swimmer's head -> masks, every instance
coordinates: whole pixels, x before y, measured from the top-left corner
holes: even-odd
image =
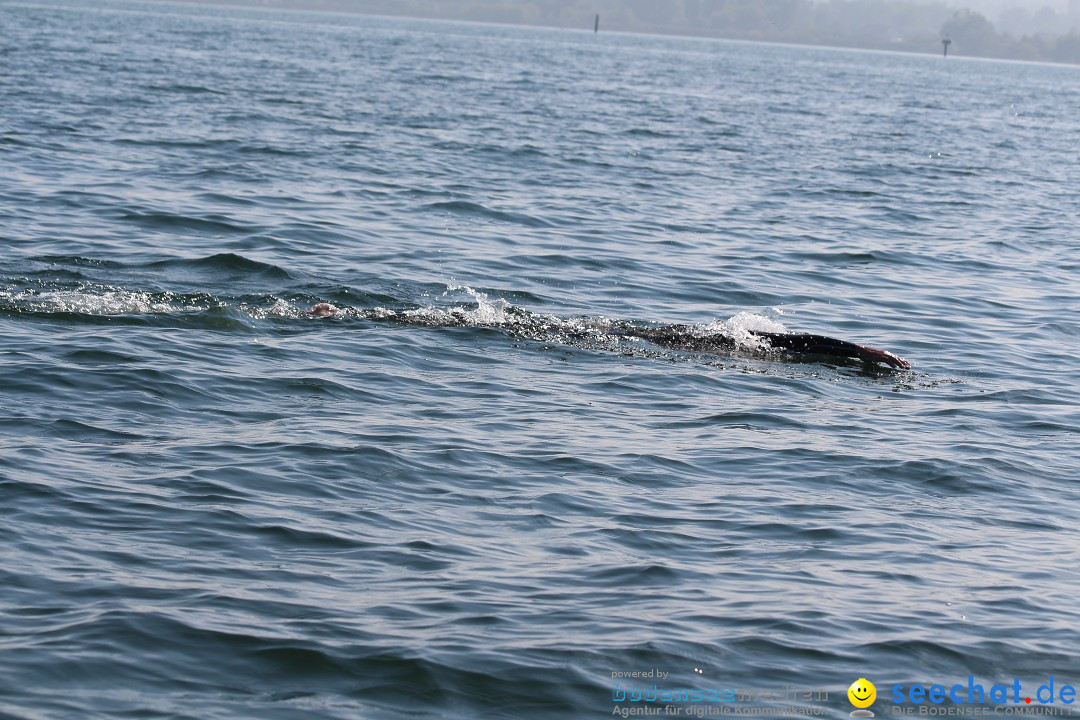
[[[317,303],[310,309],[309,313],[315,317],[327,317],[335,315],[339,309],[331,304],[327,303]]]

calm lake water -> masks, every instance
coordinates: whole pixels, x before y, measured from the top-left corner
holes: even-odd
[[[622,707],[614,687],[825,688],[829,717],[848,717],[847,686],[862,676],[878,684],[877,717],[890,715],[892,685],[965,683],[1080,684],[1078,236],[1080,224],[1080,68],[582,32],[141,3],[36,4],[0,3],[0,716],[4,718],[602,718]],[[800,362],[747,346],[722,356],[666,350],[603,333],[612,322],[693,324],[702,332],[767,328],[819,333],[888,348],[913,362],[912,371],[871,370],[846,362]],[[305,314],[316,301],[346,310],[323,320]],[[613,672],[669,672],[663,679],[613,679]],[[727,709],[790,704],[759,698]]]

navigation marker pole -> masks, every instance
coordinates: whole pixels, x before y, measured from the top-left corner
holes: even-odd
[[[947,57],[948,53],[949,46],[952,41],[947,37],[942,39],[943,49],[943,57]]]
[[[600,16],[598,13],[595,17],[594,30],[594,34],[598,33],[599,27]]]

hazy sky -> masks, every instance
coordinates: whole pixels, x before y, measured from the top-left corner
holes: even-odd
[[[1020,7],[1031,11],[1035,11],[1046,6],[1063,13],[1068,7],[1068,0],[948,0],[949,4],[961,7],[967,7],[984,13],[993,15],[1008,7]]]

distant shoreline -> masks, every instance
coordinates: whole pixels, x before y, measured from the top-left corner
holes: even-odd
[[[335,15],[360,16],[452,22],[468,24],[549,29],[593,34],[592,25],[578,27],[540,22],[504,22],[456,16],[451,12],[441,15],[369,10],[362,8],[350,8],[316,2],[308,7],[295,7],[281,0],[119,0],[123,2],[148,1],[157,4],[199,5]],[[891,44],[874,44],[832,39],[828,41],[794,40],[760,37],[749,37],[745,34],[718,34],[707,32],[691,32],[681,28],[631,29],[620,27],[605,29],[601,18],[601,33],[665,37],[682,37],[696,39],[811,48],[851,50],[925,56],[942,56],[941,38],[929,36]],[[975,53],[966,52],[954,42],[948,53],[949,59],[985,60],[1056,65],[1074,67],[1080,65],[1080,59],[1054,59],[1030,57],[1017,57],[1009,54]]]

